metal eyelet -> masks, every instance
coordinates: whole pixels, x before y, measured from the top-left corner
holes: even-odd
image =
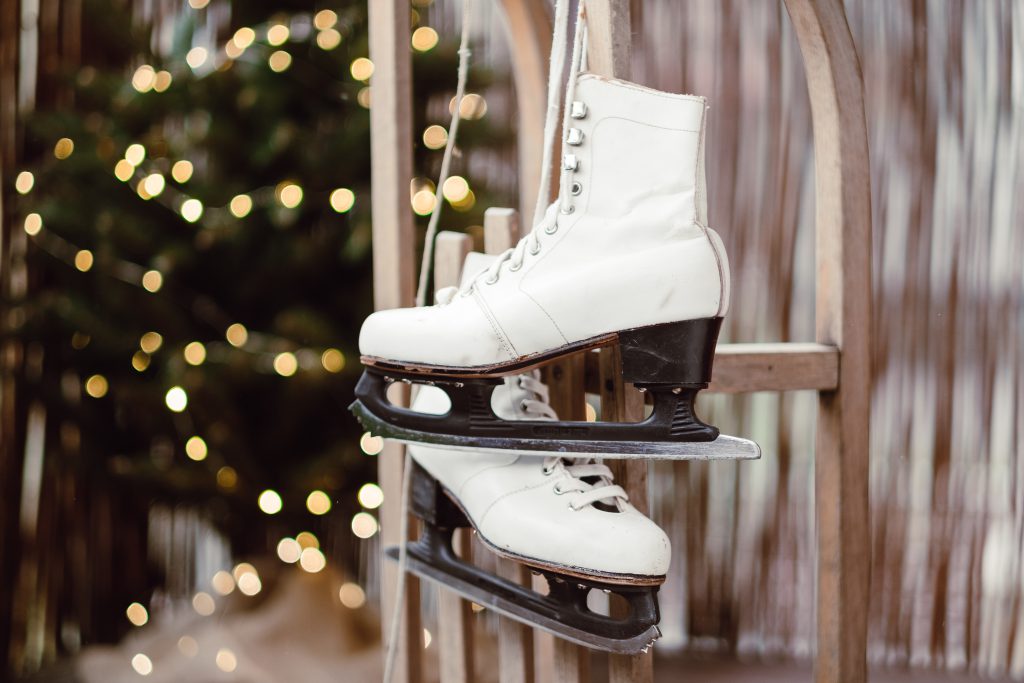
[[[553,492],[557,495],[562,495],[567,492],[566,491],[562,489],[558,483],[556,483],[553,488]]]
[[[574,213],[575,209],[575,207],[571,205],[566,208],[562,209],[560,209],[560,212],[564,215],[568,215]]]
[[[553,235],[557,232],[558,228],[557,224],[553,224],[545,228],[544,232],[549,235]]]
[[[526,412],[528,409],[527,401],[524,398],[522,401],[521,399],[519,406],[521,411]]]
[[[515,272],[519,271],[522,267],[523,263],[521,262],[517,264],[510,264],[508,268],[509,272]]]
[[[550,476],[555,471],[555,467],[547,468],[549,467],[544,467],[543,466],[542,471],[545,476]]]
[[[531,247],[528,251],[529,254],[535,256],[540,253],[541,249],[541,247],[539,243],[538,242],[536,250]],[[547,233],[550,234],[552,233]]]
[[[489,285],[493,285],[497,283],[498,279],[499,278],[495,277],[493,278],[488,278],[484,280],[485,284]]]
[[[570,187],[570,192],[573,196],[577,196],[581,194],[582,190],[582,184],[579,182],[573,182]]]

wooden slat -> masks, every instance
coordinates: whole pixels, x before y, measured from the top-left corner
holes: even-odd
[[[810,343],[766,343],[762,344],[720,344],[717,349],[709,391],[733,393],[764,391],[820,390],[834,390],[839,384],[839,352],[835,346]]]
[[[474,679],[474,644],[472,604],[460,598],[454,593],[439,585],[437,589],[438,649],[440,680],[444,683],[471,683]],[[463,232],[441,231],[436,235],[433,273],[435,292],[446,287],[458,285],[466,255],[472,250],[472,238]],[[464,528],[456,534],[454,545],[465,561],[469,561],[470,547]]]
[[[858,683],[866,680],[866,643],[870,556],[868,495],[870,368],[869,358],[871,217],[867,137],[861,68],[841,0],[786,0],[803,56],[812,110],[815,156],[816,246],[816,341],[841,348],[838,390],[820,392],[817,426],[815,488],[817,535],[817,648],[815,674],[818,683]]]
[[[534,668],[535,664],[532,630],[527,626],[506,618],[500,618],[498,626],[498,683],[533,683],[535,676]],[[484,218],[484,241],[486,254],[499,254],[515,244],[519,236],[518,213],[512,209],[494,207],[486,210]],[[531,574],[524,565],[495,556],[495,570],[497,574],[527,586],[531,584]]]
[[[374,272],[374,302],[377,309],[412,306],[415,275],[413,259],[413,222],[408,200],[408,183],[412,175],[412,129],[411,60],[409,47],[410,17],[408,3],[403,0],[375,0],[368,5],[370,59],[375,63],[371,117],[371,161],[373,266]],[[400,540],[401,486],[404,464],[404,450],[399,444],[387,443],[378,457],[378,476],[385,500],[380,512],[382,548],[395,544]],[[419,583],[411,574],[407,579],[403,605],[398,660],[393,681],[417,683],[421,677],[422,629],[420,623]],[[381,557],[382,634],[386,645],[395,599],[398,574],[394,564]]]

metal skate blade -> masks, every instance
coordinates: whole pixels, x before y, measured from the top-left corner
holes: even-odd
[[[350,409],[368,431],[381,437],[419,446],[473,452],[506,453],[511,450],[521,453],[547,456],[558,453],[573,457],[594,457],[612,459],[715,460],[751,460],[761,458],[761,448],[753,441],[729,435],[721,435],[713,441],[702,442],[602,441],[589,440],[488,437],[484,436],[472,437],[428,432],[394,425],[380,419],[358,400],[351,405]],[[630,429],[629,424],[623,424],[624,431]]]
[[[421,560],[412,553],[407,553],[407,570],[420,577],[434,582],[458,594],[465,599],[526,625],[536,628],[573,643],[590,648],[618,654],[638,654],[647,651],[661,635],[660,629],[654,625],[636,636],[620,639],[603,637],[568,625],[555,619],[528,609],[519,602],[498,595],[482,586],[472,583]],[[387,557],[397,561],[399,552],[397,546],[386,549]]]

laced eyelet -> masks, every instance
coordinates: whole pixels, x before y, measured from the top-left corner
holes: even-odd
[[[575,209],[575,207],[571,205],[566,208],[560,209],[560,212],[564,215],[568,215],[574,213]]]
[[[534,249],[531,247],[528,251],[529,254],[535,256],[540,253],[541,249],[541,247],[539,243],[538,242],[536,249]],[[551,234],[553,233],[549,233],[547,234]]]
[[[549,235],[553,235],[557,232],[558,228],[557,224],[553,224],[545,228],[544,232]]]
[[[562,495],[567,492],[566,491],[562,489],[560,485],[556,483],[553,488],[553,492],[557,495]]]
[[[573,196],[577,196],[581,194],[582,190],[582,184],[579,182],[573,182],[570,187],[570,191]]]
[[[484,280],[485,284],[490,285],[494,285],[498,280],[497,276],[492,278],[488,278]]]
[[[542,471],[545,476],[550,476],[555,470],[554,466],[550,468],[548,467],[544,467],[543,466]]]
[[[517,264],[510,264],[508,268],[509,272],[515,272],[519,271],[522,267],[523,263],[521,262]]]
[[[527,401],[524,398],[522,401],[521,399],[519,406],[521,411],[526,412],[528,409]]]

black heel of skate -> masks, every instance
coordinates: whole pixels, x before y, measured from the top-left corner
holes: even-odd
[[[462,511],[449,497],[438,482],[424,469],[417,463],[413,461],[410,501],[410,511],[417,517],[430,525],[440,529],[451,530],[470,526],[470,522]]]

